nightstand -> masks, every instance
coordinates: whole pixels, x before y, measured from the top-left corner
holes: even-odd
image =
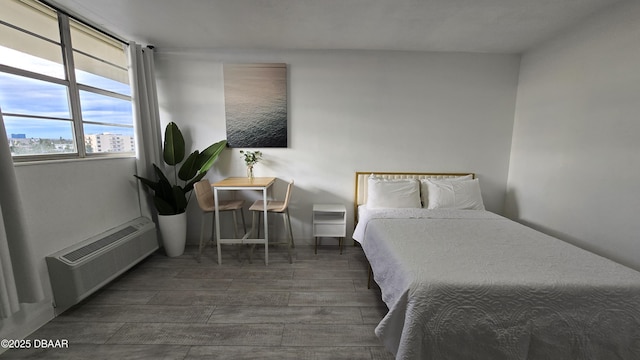
[[[318,237],[337,237],[339,241],[340,254],[342,254],[343,239],[346,235],[346,207],[341,204],[313,204],[313,235],[315,238],[315,253],[317,254]]]

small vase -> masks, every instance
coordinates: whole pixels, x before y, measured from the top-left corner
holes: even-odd
[[[253,179],[254,177],[253,169],[253,165],[248,165],[247,168],[247,176],[249,179]]]

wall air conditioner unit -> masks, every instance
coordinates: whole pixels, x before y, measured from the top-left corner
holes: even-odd
[[[141,217],[45,257],[55,301],[56,313],[59,314],[88,296],[139,262],[159,248],[158,244],[155,224],[147,218]]]

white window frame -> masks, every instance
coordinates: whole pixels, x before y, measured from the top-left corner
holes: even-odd
[[[57,118],[49,116],[28,115],[11,113],[3,111],[1,115],[5,116],[51,120],[71,121],[73,126],[73,135],[77,153],[53,153],[13,156],[14,162],[28,162],[84,158],[125,157],[134,157],[136,152],[101,152],[87,153],[84,132],[84,124],[102,125],[129,128],[133,128],[134,118],[131,127],[115,124],[83,120],[80,102],[80,90],[111,97],[132,102],[132,97],[96,87],[77,83],[76,79],[73,52],[77,52],[81,54],[123,69],[119,66],[72,47],[70,24],[70,18],[127,46],[125,41],[96,28],[82,20],[71,16],[54,6],[39,0],[34,0],[56,11],[58,18],[58,23],[60,34],[60,44],[54,41],[25,29],[0,21],[1,24],[60,47],[62,54],[62,62],[66,79],[62,79],[22,69],[0,64],[0,72],[11,74],[66,86],[68,90],[68,97],[71,120],[66,118]],[[136,145],[134,135],[134,145]]]

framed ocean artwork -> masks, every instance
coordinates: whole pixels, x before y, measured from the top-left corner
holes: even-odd
[[[287,110],[287,65],[282,63],[255,63],[251,64],[223,64],[224,88],[227,140],[229,147],[238,148],[287,147],[288,143],[287,134],[288,119]]]

